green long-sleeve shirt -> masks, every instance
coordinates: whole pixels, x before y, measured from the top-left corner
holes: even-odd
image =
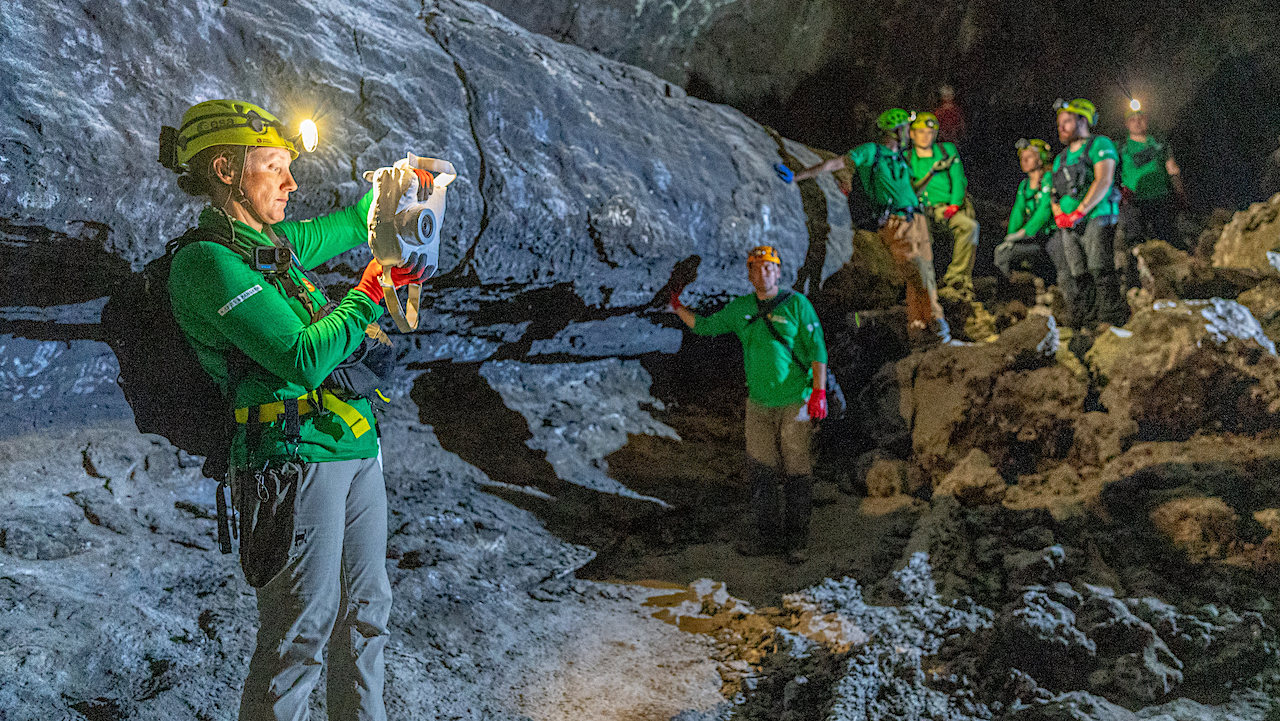
[[[911,169],[913,183],[925,177],[931,170],[935,162],[955,158],[948,169],[937,173],[917,192],[921,205],[930,206],[963,205],[967,187],[967,178],[956,147],[953,143],[943,142],[932,145],[932,155],[927,157],[919,156],[913,145],[906,155]]]
[[[910,170],[900,152],[878,143],[865,143],[847,151],[846,161],[858,175],[863,188],[872,204],[878,209],[887,209],[891,212],[918,207],[918,200],[910,182]]]
[[[808,365],[803,369],[793,360],[790,351],[776,340],[765,325],[765,318],[750,322],[759,312],[760,306],[754,293],[736,298],[719,311],[707,317],[695,316],[694,333],[708,337],[733,332],[742,343],[749,399],[767,407],[779,407],[806,401],[812,389],[812,362],[827,363],[827,354],[822,329],[812,305],[805,296],[797,292],[785,300],[768,315],[780,336],[795,350],[796,356]]]
[[[175,319],[185,334],[201,364],[238,408],[295,398],[315,388],[362,343],[367,325],[375,321],[383,311],[364,294],[353,290],[345,294],[335,309],[314,323],[302,303],[288,295],[230,248],[215,242],[195,242],[183,248],[173,257],[168,284]],[[281,222],[272,229],[293,243],[303,267],[309,269],[367,241],[366,218],[373,195],[368,194],[354,206],[312,220]],[[297,459],[313,462],[375,457],[378,452],[377,432],[367,431],[358,438],[336,414],[328,412],[303,415]],[[247,457],[243,431],[237,433],[231,449],[231,463],[237,467],[290,457],[279,423],[264,425],[259,448]],[[234,220],[235,245],[246,248],[272,245],[266,234]],[[199,226],[226,238],[229,234],[227,217],[208,207],[200,215]],[[327,300],[292,266],[290,276],[309,293],[316,308],[322,308]],[[252,360],[231,386],[227,360],[238,353]],[[358,398],[348,401],[373,427],[374,421],[368,401]]]
[[[1038,186],[1033,188],[1029,178],[1024,178],[1018,188],[1013,209],[1009,218],[1008,232],[1013,233],[1021,229],[1025,231],[1028,237],[1034,237],[1045,229],[1052,217],[1051,190],[1052,181],[1047,171],[1042,177]]]

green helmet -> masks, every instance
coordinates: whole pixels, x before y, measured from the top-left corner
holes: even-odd
[[[1095,105],[1089,100],[1082,98],[1077,98],[1068,102],[1060,99],[1055,102],[1054,107],[1057,113],[1069,112],[1083,117],[1089,122],[1091,126],[1096,125],[1097,117],[1097,113]]]
[[[914,113],[910,113],[900,108],[892,108],[883,112],[877,119],[877,126],[881,131],[890,132],[904,125],[911,123],[914,118]]]
[[[229,145],[253,147],[277,147],[287,149],[294,160],[299,154],[292,139],[284,137],[284,125],[272,114],[257,105],[242,100],[221,99],[201,102],[189,108],[184,114],[180,128],[162,127],[160,141],[160,163],[177,173],[185,172],[192,157],[204,149],[218,145]]]
[[[1023,138],[1018,140],[1015,144],[1016,152],[1020,155],[1022,151],[1028,148],[1033,148],[1037,150],[1042,163],[1046,163],[1050,158],[1052,153],[1051,146],[1045,141],[1038,139],[1027,139]]]
[[[934,113],[926,111],[922,112],[913,113],[914,118],[911,124],[911,129],[920,129],[924,128],[931,129],[936,129],[940,126],[938,119]]]

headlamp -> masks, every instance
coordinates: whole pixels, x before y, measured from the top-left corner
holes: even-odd
[[[1132,112],[1137,112],[1141,111],[1141,102],[1135,98],[1130,100],[1129,107]]]
[[[318,129],[316,123],[309,118],[302,121],[299,131],[299,138],[304,149],[308,152],[314,152],[318,144]]]

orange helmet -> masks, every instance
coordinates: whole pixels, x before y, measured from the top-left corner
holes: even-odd
[[[762,245],[754,248],[748,253],[747,262],[749,266],[756,263],[769,262],[781,265],[780,256],[772,246]]]

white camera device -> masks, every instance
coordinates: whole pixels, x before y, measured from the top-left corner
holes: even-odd
[[[386,308],[400,331],[407,333],[418,328],[421,291],[421,282],[408,284],[407,302],[402,307],[391,277],[391,268],[417,264],[425,257],[427,268],[421,280],[429,279],[439,268],[440,232],[445,212],[447,186],[458,176],[451,162],[433,158],[419,157],[411,153],[391,166],[365,172],[365,178],[373,183],[375,197],[368,214],[369,244],[375,258],[383,267],[380,283],[383,289]]]

